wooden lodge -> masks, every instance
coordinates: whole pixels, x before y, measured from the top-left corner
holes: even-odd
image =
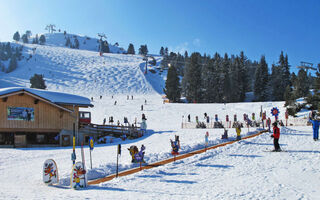
[[[45,146],[67,146],[72,145],[73,126],[78,130],[79,116],[79,107],[93,107],[88,98],[70,94],[27,88],[16,87],[14,88],[4,88],[0,89],[0,147],[20,147]],[[77,146],[80,142],[79,135],[77,135]]]

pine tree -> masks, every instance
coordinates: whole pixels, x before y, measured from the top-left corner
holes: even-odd
[[[168,47],[166,47],[164,53],[165,56],[168,56],[169,54]]]
[[[28,38],[26,34],[23,34],[21,38],[23,42],[24,43],[28,43]]]
[[[30,82],[31,86],[30,86],[31,88],[46,89],[46,85],[45,83],[44,76],[40,74],[34,74],[34,76],[30,78]]]
[[[184,56],[186,58],[188,58],[188,53],[189,52],[185,51]]]
[[[168,99],[173,102],[178,102],[180,98],[181,92],[179,78],[175,67],[173,65],[169,67],[167,75],[167,79],[165,83],[165,89],[164,91]]]
[[[77,36],[74,40],[74,48],[79,49],[79,42],[77,38]]]
[[[20,35],[18,31],[15,33],[14,32],[13,39],[18,42],[20,39]]]
[[[227,52],[225,54],[224,58],[222,62],[223,78],[223,96],[223,102],[230,102],[231,96],[231,92],[230,75],[229,73],[230,69],[230,63]]]
[[[65,46],[68,47],[70,46],[71,42],[69,37],[67,37],[66,41]]]
[[[283,52],[282,50],[279,59],[278,66],[275,67],[276,71],[276,74],[272,77],[276,79],[272,81],[277,84],[276,88],[274,88],[275,90],[273,91],[274,99],[275,100],[280,100],[280,101],[284,100],[284,94],[285,90],[288,85],[291,85],[290,80],[290,74],[289,70],[288,55],[284,56]]]
[[[6,72],[7,73],[9,73],[13,71],[17,68],[17,62],[15,54],[14,56],[13,54],[10,60],[9,65],[9,66]]]
[[[107,41],[100,40],[101,51],[104,53],[110,53],[109,45]]]
[[[148,54],[148,50],[147,45],[141,45],[139,49],[139,54],[142,55],[147,55]]]
[[[298,75],[296,79],[294,84],[295,88],[295,90],[294,94],[295,98],[306,97],[308,95],[309,91],[309,86],[307,74],[305,70],[301,69],[300,69],[298,73]]]
[[[190,58],[190,62],[187,64],[184,78],[185,86],[185,94],[189,102],[200,102],[201,100],[201,57],[200,53],[193,53]]]
[[[40,44],[41,45],[45,44],[46,40],[45,36],[43,35],[41,35],[39,40]]]
[[[162,56],[164,56],[164,47],[161,47],[159,54]]]
[[[30,30],[27,30],[26,33],[28,40],[30,38],[32,34]]]
[[[5,46],[6,55],[6,59],[4,60],[7,60],[12,57],[12,50],[10,42],[7,42]]]
[[[254,90],[255,100],[258,101],[264,101],[268,100],[268,94],[267,90],[268,84],[268,66],[265,59],[265,56],[262,56],[259,64],[257,68],[256,69],[254,86]]]
[[[289,84],[286,88],[286,89],[284,93],[285,106],[288,106],[293,104],[294,100],[293,93],[292,95],[292,90]]]
[[[240,61],[239,78],[239,87],[241,91],[240,92],[240,101],[244,101],[245,99],[246,93],[249,88],[248,80],[247,77],[247,73],[248,71],[246,65],[247,60],[246,56],[245,56],[243,51],[241,51],[240,54]]]
[[[131,54],[134,55],[135,53],[135,51],[134,46],[131,42],[128,47],[127,54]]]

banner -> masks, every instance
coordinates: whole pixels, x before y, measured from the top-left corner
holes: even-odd
[[[7,110],[7,119],[10,120],[19,120],[30,121],[34,121],[34,108],[18,107],[8,107]]]

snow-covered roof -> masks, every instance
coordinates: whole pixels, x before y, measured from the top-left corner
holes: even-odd
[[[76,95],[64,93],[38,89],[29,88],[21,87],[10,87],[8,88],[1,88],[0,91],[0,96],[18,92],[22,92],[25,91],[32,94],[47,100],[51,102],[52,103],[60,105],[71,105],[84,106],[88,106],[93,107],[93,106],[88,98]]]

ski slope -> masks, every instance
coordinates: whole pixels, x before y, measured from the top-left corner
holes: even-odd
[[[320,177],[319,158],[320,149],[319,142],[312,141],[312,127],[292,127],[281,129],[280,146],[285,152],[277,153],[265,152],[274,148],[269,133],[248,140],[239,142],[160,167],[147,170],[129,176],[116,179],[78,191],[69,188],[72,163],[70,159],[72,147],[12,149],[0,149],[0,199],[197,199],[308,199],[313,200],[320,199],[319,182]],[[195,122],[195,116],[199,116],[199,120],[203,121],[204,112],[212,118],[217,113],[220,120],[224,120],[227,113],[231,119],[235,113],[241,121],[244,113],[250,114],[254,112],[258,117],[261,106],[267,113],[267,117],[271,117],[270,111],[272,107],[278,107],[280,111],[279,118],[283,120],[285,111],[284,102],[268,102],[217,104],[163,104],[161,97],[166,73],[144,74],[145,63],[140,55],[104,54],[101,58],[87,42],[89,48],[77,50],[63,47],[63,39],[48,37],[48,45],[25,45],[23,52],[24,58],[14,72],[8,74],[0,73],[0,87],[19,86],[29,87],[29,78],[36,72],[44,75],[49,90],[81,95],[93,99],[94,108],[84,109],[92,112],[92,122],[101,124],[104,118],[111,116],[122,123],[125,116],[131,124],[136,119],[140,124],[142,112],[147,116],[148,133],[140,139],[121,141],[116,139],[113,143],[96,144],[92,153],[93,159],[93,168],[88,170],[88,179],[100,178],[115,173],[117,144],[122,143],[122,154],[119,161],[120,171],[138,166],[131,163],[131,158],[127,150],[131,145],[146,146],[145,161],[150,164],[171,157],[170,140],[176,135],[180,135],[181,147],[180,153],[184,153],[203,148],[205,132],[209,131],[209,145],[222,143],[221,136],[223,129],[181,129],[181,122],[186,120],[187,115],[191,114],[191,120]],[[57,162],[61,183],[57,186],[49,187],[42,183],[42,166],[44,161],[50,158]],[[242,135],[251,134],[259,130],[243,128]],[[236,133],[234,129],[228,129],[230,140],[235,139]],[[86,164],[89,168],[89,149],[85,147]],[[77,159],[80,160],[80,148],[76,147]],[[158,66],[162,58],[156,57]],[[145,108],[141,112],[141,104]]]
[[[66,92],[85,96],[90,98],[89,94],[93,96],[120,94],[150,94],[163,93],[164,81],[166,73],[160,74],[158,69],[156,74],[150,73],[144,74],[145,63],[142,56],[138,55],[131,55],[107,53],[100,57],[98,52],[92,50],[94,46],[87,43],[86,49],[73,49],[64,47],[63,42],[63,34],[47,34],[47,45],[24,44],[23,55],[24,58],[18,62],[18,68],[14,71],[7,74],[0,71],[0,87],[13,87],[18,86],[29,87],[30,83],[29,79],[36,73],[43,74],[45,79],[48,90]],[[148,69],[155,68],[160,65],[161,57],[155,57],[157,65],[153,67],[149,66]],[[78,36],[79,40],[84,37]]]

